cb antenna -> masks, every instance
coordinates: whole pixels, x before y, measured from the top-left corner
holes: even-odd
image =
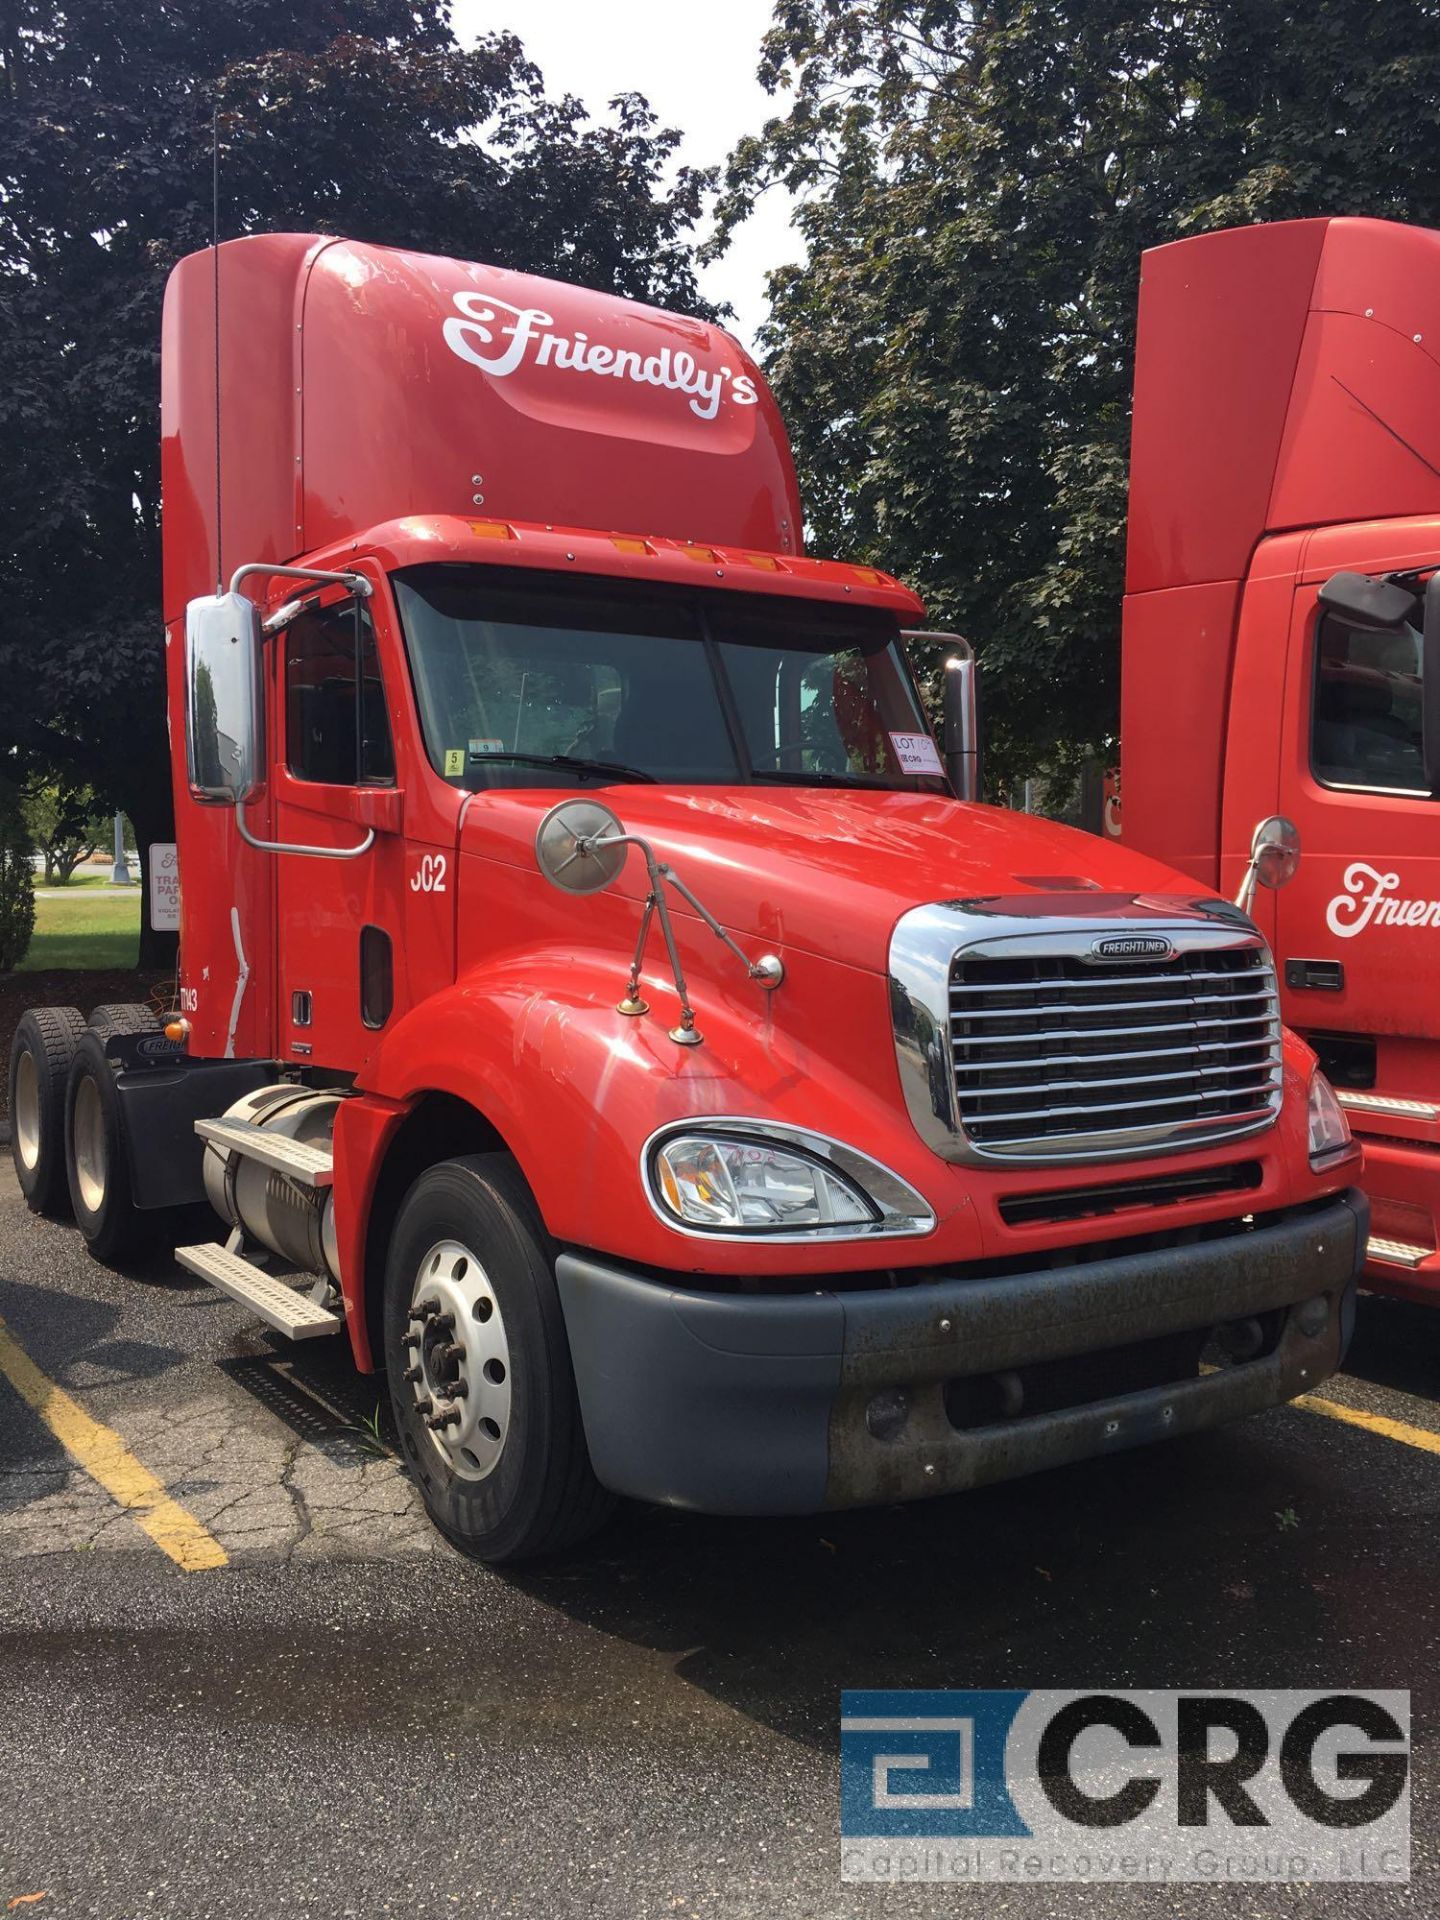
[[[221,384],[219,176],[218,101],[212,105],[212,260],[214,353],[215,457],[215,520],[217,597],[224,593],[222,541]]]

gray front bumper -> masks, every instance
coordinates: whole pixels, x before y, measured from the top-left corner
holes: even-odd
[[[599,1480],[621,1494],[715,1513],[794,1513],[912,1498],[982,1485],[1102,1452],[1182,1434],[1282,1403],[1327,1377],[1343,1357],[1367,1235],[1368,1204],[1356,1189],[1319,1208],[1293,1212],[1246,1233],[1031,1273],[979,1279],[958,1276],[886,1290],[720,1295],[670,1286],[589,1257],[562,1253],[556,1267],[589,1448]],[[1275,1313],[1279,1332],[1262,1357],[1133,1392],[957,1429],[945,1414],[944,1384],[1087,1356]],[[874,1395],[903,1389],[911,1412],[895,1438],[875,1439],[865,1416]]]

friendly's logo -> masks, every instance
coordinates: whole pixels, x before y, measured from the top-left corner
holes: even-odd
[[[1404,1692],[1006,1691],[847,1692],[842,1696],[840,1786],[841,1876],[849,1882],[1021,1882],[1344,1881],[1402,1884],[1409,1879],[1409,1694]]]
[[[591,340],[580,330],[571,337],[554,331],[554,316],[538,308],[521,308],[489,295],[462,291],[452,296],[458,313],[443,322],[444,341],[453,353],[495,378],[506,378],[526,364],[600,378],[626,380],[675,392],[685,397],[690,410],[702,421],[715,420],[726,393],[736,405],[747,407],[759,402],[753,378],[727,365],[705,368],[687,351],[662,347],[648,354]]]
[[[1353,938],[1372,924],[1411,928],[1440,926],[1440,901],[1399,898],[1400,876],[1393,871],[1383,872],[1364,862],[1355,862],[1347,867],[1342,877],[1343,892],[1333,897],[1326,908],[1326,922],[1331,933],[1340,938]]]

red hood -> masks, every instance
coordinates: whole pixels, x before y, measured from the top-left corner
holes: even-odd
[[[1046,894],[1163,893],[1210,898],[1192,881],[1111,841],[1024,814],[910,793],[755,787],[691,790],[626,784],[595,795],[613,808],[629,831],[644,836],[726,927],[769,946],[805,949],[875,973],[887,971],[890,936],[899,916],[914,905],[943,900]],[[463,817],[462,850],[534,869],[534,841],[539,821],[559,797],[554,790],[495,790],[473,796]],[[644,896],[645,869],[637,850],[617,885],[631,895]],[[1083,910],[1083,898],[1065,906]]]

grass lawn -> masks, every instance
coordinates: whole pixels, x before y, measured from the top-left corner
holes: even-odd
[[[103,865],[83,865],[74,870],[68,885],[73,888],[109,887],[112,865],[108,861]],[[36,868],[35,884],[38,890],[46,886],[43,868]],[[135,864],[132,856],[131,863],[132,881],[135,874]]]
[[[137,964],[140,916],[140,888],[106,893],[87,887],[36,896],[35,930],[21,970],[34,972],[64,969],[105,970],[133,968]]]

